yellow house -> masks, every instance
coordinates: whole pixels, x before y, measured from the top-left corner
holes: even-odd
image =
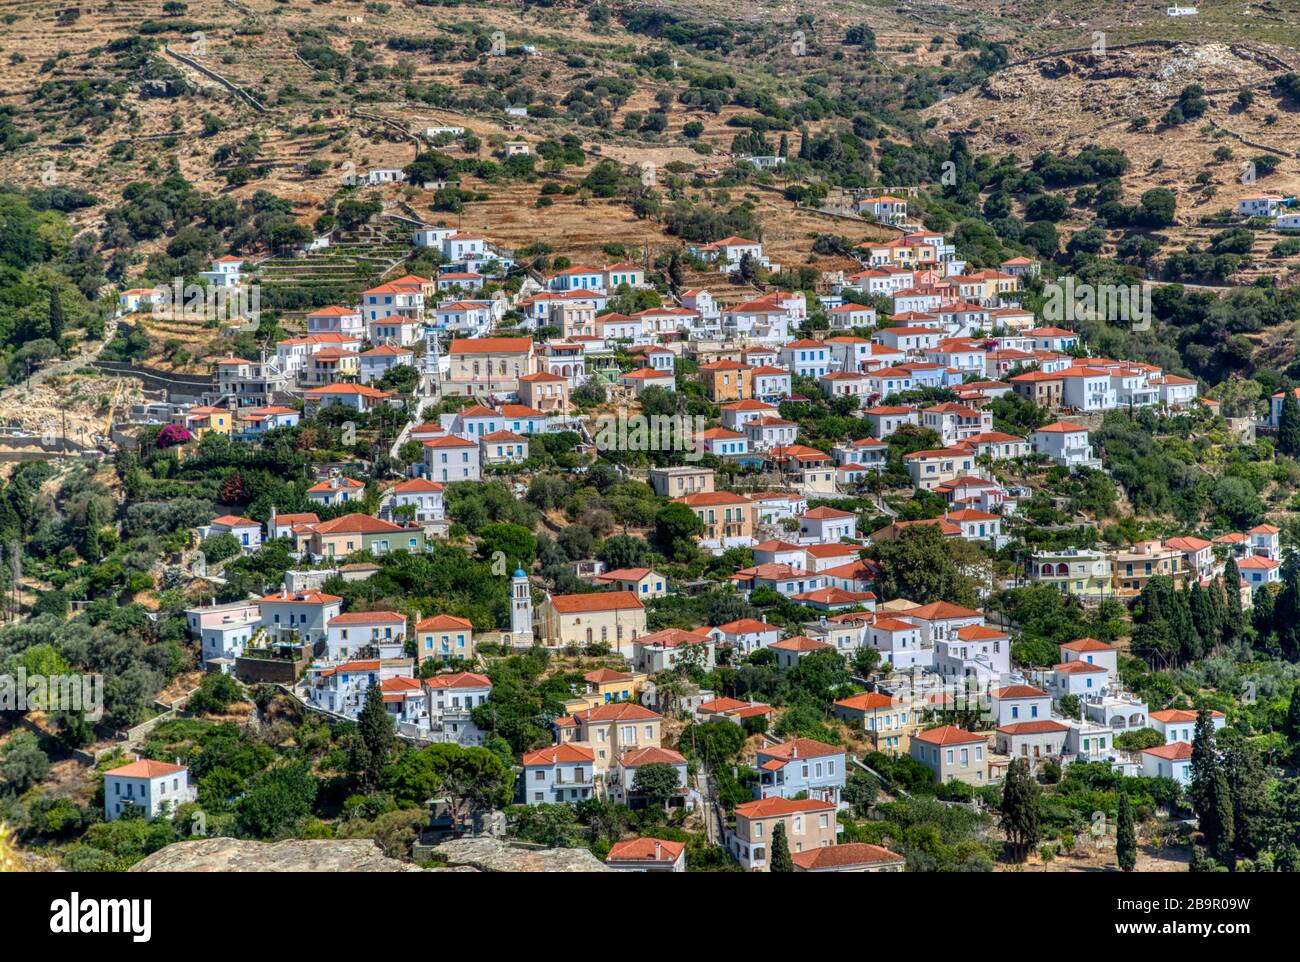
[[[614,703],[580,711],[571,716],[556,719],[557,740],[561,744],[570,744],[591,749],[594,755],[594,769],[598,775],[603,774],[624,752],[651,747],[661,748],[663,716],[641,705],[630,703]]]
[[[196,439],[211,431],[228,435],[233,431],[234,415],[226,408],[206,406],[194,406],[174,418],[175,423],[182,424]]]
[[[422,663],[426,660],[447,661],[454,659],[466,659],[474,657],[474,629],[470,620],[449,615],[434,615],[418,621],[415,627],[416,655],[417,662]]]
[[[552,596],[543,601],[538,610],[539,633],[544,646],[553,649],[570,645],[606,644],[616,653],[630,655],[633,641],[646,633],[646,611],[640,599],[630,591],[609,591],[584,594]]]
[[[835,701],[833,707],[834,715],[855,728],[859,727],[871,741],[875,749],[893,755],[900,755],[909,751],[911,736],[921,731],[921,712],[913,710],[911,705],[879,692],[868,692]]]
[[[360,356],[358,352],[336,348],[326,348],[311,355],[308,362],[305,380],[310,384],[326,386],[357,379],[360,369]]]
[[[564,702],[566,712],[573,714],[609,704],[624,702],[638,702],[641,689],[647,676],[641,672],[630,673],[602,667],[584,674],[585,689],[582,693]]]

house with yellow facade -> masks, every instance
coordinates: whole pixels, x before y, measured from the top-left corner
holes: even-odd
[[[582,646],[605,644],[618,654],[631,655],[633,641],[646,633],[646,610],[640,599],[630,591],[608,591],[582,594],[548,596],[538,608],[538,633],[544,646],[553,649],[571,645]]]
[[[870,739],[875,750],[894,755],[908,753],[911,737],[922,730],[921,713],[903,700],[878,692],[866,692],[835,701],[833,707],[834,715],[854,728],[858,728]]]
[[[594,764],[597,775],[603,775],[623,753],[632,750],[661,747],[663,716],[639,704],[628,702],[619,702],[580,711],[568,716],[556,719],[555,724],[559,744],[590,748],[594,754]]]
[[[445,662],[455,659],[468,659],[474,657],[474,627],[469,619],[443,614],[420,619],[415,626],[416,659],[421,663],[428,659]]]
[[[607,668],[601,668],[585,673],[583,689],[563,703],[567,713],[572,714],[608,704],[627,702],[638,703],[641,690],[647,678],[642,672],[628,672]]]
[[[222,407],[206,406],[194,406],[172,418],[173,422],[182,426],[196,439],[210,432],[231,435],[234,424],[234,416],[230,410]]]

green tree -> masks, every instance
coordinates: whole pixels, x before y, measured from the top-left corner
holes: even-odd
[[[790,873],[794,871],[794,865],[790,851],[783,820],[777,822],[772,834],[769,868],[771,872],[779,872]]]
[[[644,765],[638,767],[633,779],[633,792],[644,797],[653,804],[667,808],[667,803],[677,792],[680,786],[679,770],[671,764],[657,762]]]
[[[705,531],[705,523],[686,504],[672,503],[660,509],[655,518],[656,539],[664,553],[676,556],[682,549],[682,545],[691,546],[694,538]]]
[[[1116,850],[1118,865],[1123,872],[1131,872],[1136,865],[1137,843],[1132,809],[1127,792],[1121,792],[1118,805]]]
[[[63,336],[65,321],[60,295],[57,287],[51,287],[49,294],[49,321],[50,339],[57,343]]]
[[[1258,854],[1265,831],[1264,826],[1270,808],[1267,793],[1267,779],[1258,749],[1248,742],[1237,742],[1227,751],[1224,763],[1224,773],[1231,797],[1234,849],[1243,856],[1253,858]]]
[[[1210,855],[1221,864],[1231,862],[1234,837],[1234,825],[1232,795],[1225,772],[1217,765],[1204,791],[1205,799],[1199,826]]]
[[[1226,645],[1234,644],[1241,638],[1245,627],[1245,617],[1241,602],[1241,576],[1235,559],[1229,558],[1225,564],[1222,580],[1222,587],[1224,603],[1221,631],[1222,642]]]
[[[100,530],[102,523],[97,500],[92,498],[88,502],[86,506],[80,549],[81,556],[90,563],[97,563],[103,558],[103,554],[100,540]]]
[[[955,544],[943,536],[937,525],[912,525],[902,530],[896,539],[880,541],[874,548],[874,555],[881,568],[880,587],[885,598],[903,597],[922,605],[939,600],[972,608],[977,602],[974,581],[961,569]]]
[[[1300,754],[1300,683],[1292,691],[1287,711],[1283,724],[1283,732],[1287,739],[1289,748],[1293,758]]]
[[[405,752],[385,775],[384,787],[392,793],[399,803],[422,804],[430,798],[441,796],[447,798],[454,819],[459,823],[470,817],[475,811],[504,805],[509,802],[513,786],[513,773],[496,753],[485,747],[464,747],[453,744],[437,744],[415,751]]]
[[[1000,810],[1000,825],[1007,837],[1013,859],[1018,862],[1024,862],[1029,852],[1039,839],[1041,830],[1041,812],[1040,789],[1029,773],[1027,759],[1017,758],[1010,765],[1004,782]]]
[[[369,785],[377,784],[381,772],[395,741],[394,724],[391,716],[385,707],[380,686],[376,682],[368,688],[363,708],[358,718],[359,739],[362,747],[360,763],[360,769],[365,781]]]
[[[309,816],[319,783],[310,773],[305,762],[297,762],[272,769],[257,776],[237,805],[237,825],[245,835],[256,838],[269,839],[284,837],[293,833],[302,820]]]
[[[1278,423],[1277,448],[1281,453],[1294,457],[1300,454],[1300,407],[1293,390],[1286,390],[1283,395]]]
[[[480,552],[483,557],[491,559],[499,552],[506,558],[506,574],[521,567],[526,570],[531,566],[536,554],[536,537],[528,528],[509,522],[486,524],[480,531]]]

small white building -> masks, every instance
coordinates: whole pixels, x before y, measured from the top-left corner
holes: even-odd
[[[394,658],[402,656],[406,635],[406,617],[395,611],[380,610],[365,612],[352,612],[337,615],[327,621],[326,657],[331,660],[342,660],[365,656],[367,648],[376,648],[380,658]]]
[[[1087,467],[1100,468],[1100,461],[1094,457],[1092,447],[1088,439],[1088,429],[1080,425],[1063,421],[1058,421],[1035,430],[1029,437],[1030,444],[1035,453],[1043,454],[1055,463],[1070,468]]]
[[[839,542],[843,539],[856,539],[856,515],[850,512],[825,506],[821,506],[810,510],[798,517],[800,540],[823,544]]]
[[[1147,777],[1161,777],[1170,778],[1182,785],[1190,784],[1191,774],[1192,745],[1185,742],[1176,742],[1152,748],[1144,749],[1141,752],[1142,776]]]
[[[1284,203],[1284,199],[1281,195],[1270,193],[1253,193],[1245,196],[1238,200],[1237,207],[1237,213],[1242,216],[1251,217],[1270,217],[1276,215]]]
[[[110,821],[118,819],[133,807],[142,811],[146,820],[169,816],[181,805],[196,800],[196,790],[190,786],[187,766],[146,759],[140,759],[108,771],[104,774],[105,818]]]
[[[1192,710],[1171,709],[1149,713],[1149,726],[1162,734],[1167,745],[1180,742],[1191,743],[1194,739],[1198,712]],[[1226,724],[1226,715],[1216,710],[1211,710],[1209,713],[1213,730],[1218,733]]]
[[[225,515],[214,519],[200,529],[200,535],[204,541],[221,534],[232,534],[245,550],[252,551],[260,547],[262,540],[262,525],[254,520],[234,515]]]
[[[415,478],[398,484],[393,488],[390,513],[399,508],[413,508],[413,520],[418,522],[441,521],[445,517],[444,497],[445,489],[443,485],[424,478]]]

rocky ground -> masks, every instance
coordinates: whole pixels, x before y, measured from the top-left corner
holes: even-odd
[[[293,840],[269,843],[228,838],[215,838],[171,844],[133,866],[131,872],[421,872],[417,866],[386,857],[376,843],[368,839],[330,840]],[[530,872],[591,872],[612,871],[583,849],[536,849],[516,847],[496,838],[466,838],[443,843],[436,851],[447,867],[437,871]]]

